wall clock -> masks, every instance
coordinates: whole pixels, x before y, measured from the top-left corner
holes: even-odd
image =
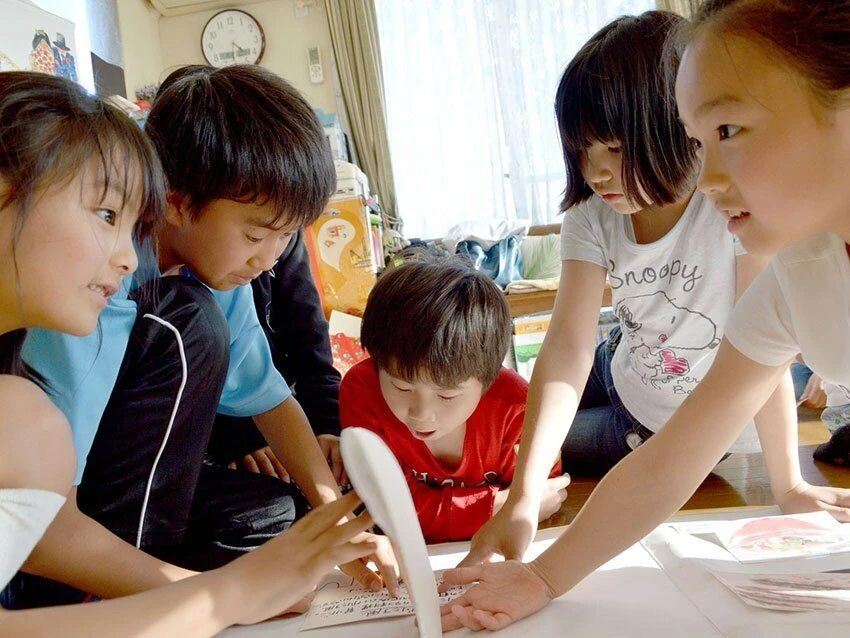
[[[212,16],[203,29],[201,37],[201,44],[204,57],[211,66],[222,67],[234,64],[258,64],[262,58],[265,47],[265,36],[262,28],[257,20],[245,11],[232,9],[221,11]]]

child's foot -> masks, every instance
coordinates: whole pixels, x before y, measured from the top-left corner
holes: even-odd
[[[847,424],[834,431],[829,441],[818,446],[813,454],[815,460],[839,466],[850,467],[850,424]]]

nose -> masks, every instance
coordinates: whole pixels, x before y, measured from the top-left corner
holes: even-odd
[[[725,191],[729,185],[729,181],[724,168],[714,152],[707,148],[703,148],[702,160],[698,177],[697,184],[699,190],[706,194],[715,194]]]
[[[118,240],[112,253],[110,259],[111,266],[119,271],[122,276],[131,274],[138,268],[138,258],[135,246],[133,240],[132,227],[121,227]]]
[[[414,396],[412,396],[408,405],[407,414],[408,419],[413,421],[422,422],[429,420],[429,414],[427,402],[420,397],[416,397],[414,392]]]
[[[592,185],[603,185],[612,179],[614,175],[611,164],[611,158],[606,147],[594,144],[586,150],[582,165],[582,171],[585,181]]]
[[[268,271],[273,267],[288,244],[290,239],[290,235],[271,238],[271,236],[262,241],[258,250],[251,258],[248,263],[251,267],[261,271]]]

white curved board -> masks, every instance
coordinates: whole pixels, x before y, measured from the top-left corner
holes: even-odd
[[[348,477],[376,523],[390,539],[412,602],[414,606],[420,638],[437,638],[441,637],[440,614],[436,581],[429,561],[427,549],[412,499],[398,462],[380,437],[365,428],[345,428],[341,435],[341,452]]]

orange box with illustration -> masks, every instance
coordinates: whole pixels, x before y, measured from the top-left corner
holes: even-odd
[[[318,220],[309,227],[306,235],[312,270],[326,316],[330,315],[331,309],[359,316],[363,313],[368,295],[376,280],[376,271],[368,210],[360,197],[330,202]]]

